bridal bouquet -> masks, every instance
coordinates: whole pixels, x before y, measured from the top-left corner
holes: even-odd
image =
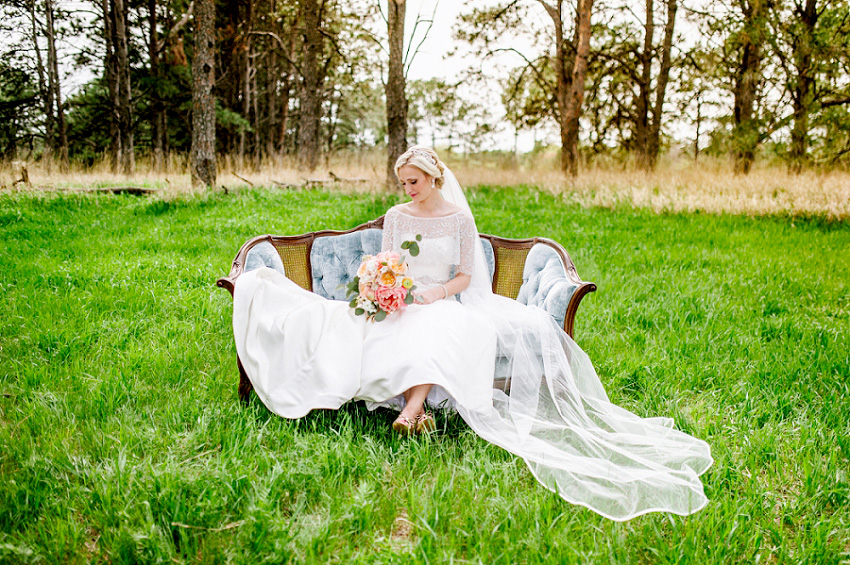
[[[377,322],[382,321],[389,314],[405,308],[414,301],[413,291],[415,287],[413,279],[407,276],[408,267],[403,255],[393,251],[385,251],[374,256],[370,255],[364,256],[356,276],[347,286],[346,296],[350,299],[350,307],[354,309],[355,315],[366,315],[367,319]],[[404,242],[402,247],[410,250],[412,255],[418,254],[418,246],[413,242]]]

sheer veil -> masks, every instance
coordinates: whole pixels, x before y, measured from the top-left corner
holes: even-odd
[[[484,439],[522,457],[539,482],[571,503],[582,505],[610,519],[621,521],[652,511],[665,511],[687,516],[708,504],[699,477],[713,462],[708,444],[673,428],[673,421],[668,418],[642,418],[611,403],[588,357],[545,311],[493,294],[482,244],[479,238],[476,248],[474,273],[469,287],[460,297],[464,305],[480,310],[496,328],[498,352],[497,365],[506,368],[510,381],[510,394],[493,388],[492,409],[471,410],[458,405],[458,411],[471,428]],[[450,170],[445,169],[442,196],[472,214],[461,187]]]

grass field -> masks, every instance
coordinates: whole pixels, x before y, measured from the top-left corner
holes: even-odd
[[[558,240],[569,250],[583,278],[600,286],[579,309],[575,339],[589,354],[614,401],[639,414],[673,416],[680,428],[710,442],[716,462],[703,477],[711,505],[691,517],[652,514],[619,524],[567,503],[540,487],[519,459],[477,438],[457,417],[440,420],[442,431],[433,438],[400,439],[390,431],[391,415],[354,405],[290,422],[274,416],[255,400],[247,409],[238,402],[228,294],[214,286],[245,239],[261,233],[293,234],[326,227],[347,228],[378,216],[397,199],[387,195],[259,190],[171,198],[20,192],[0,196],[0,563],[443,563],[848,563],[850,554],[850,224],[818,215],[759,216],[660,212],[619,203],[589,208],[543,190],[481,188],[470,193],[481,231],[511,237],[542,235]]]

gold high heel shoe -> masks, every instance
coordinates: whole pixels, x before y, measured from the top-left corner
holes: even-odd
[[[429,412],[425,412],[417,417],[415,427],[416,433],[430,433],[436,431],[436,423],[433,414]]]
[[[411,435],[416,432],[417,424],[417,420],[410,419],[400,414],[392,425],[392,429],[402,435]]]

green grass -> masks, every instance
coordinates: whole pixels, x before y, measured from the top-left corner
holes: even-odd
[[[229,294],[214,286],[245,239],[261,233],[293,234],[327,227],[348,228],[380,215],[395,199],[312,192],[251,191],[170,201],[113,195],[5,194],[0,202],[0,563],[279,563],[283,562],[662,563],[846,563],[850,556],[850,389],[850,225],[813,218],[756,218],[692,214],[660,215],[630,208],[585,209],[529,189],[479,189],[470,198],[482,231],[509,237],[548,236],[566,245],[583,277],[600,285],[579,310],[575,338],[589,354],[614,401],[640,414],[673,416],[679,427],[710,442],[716,463],[703,477],[711,505],[689,518],[652,514],[619,524],[567,503],[539,486],[519,459],[479,439],[456,417],[441,419],[442,433],[433,438],[400,439],[391,432],[389,412],[370,413],[358,404],[288,422],[272,414],[256,401],[246,408],[238,402]]]

